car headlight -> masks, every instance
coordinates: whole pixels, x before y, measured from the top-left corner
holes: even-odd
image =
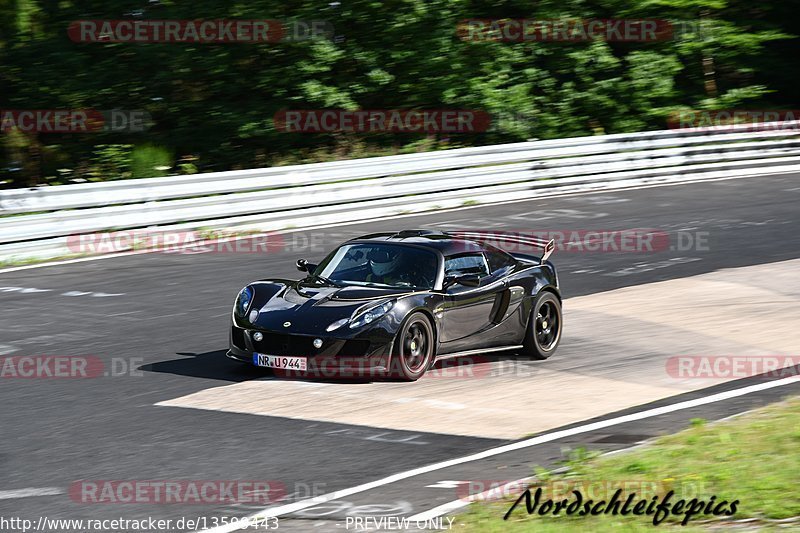
[[[386,314],[394,306],[394,301],[390,301],[385,303],[372,307],[358,314],[351,319],[350,328],[356,328],[361,327],[374,321]]]
[[[343,326],[349,322],[349,318],[345,318],[336,321],[330,324],[326,329],[326,331],[330,332],[339,328]]]
[[[242,289],[237,297],[234,309],[237,315],[243,317],[246,313],[252,301],[254,292],[250,286],[246,286],[246,287]]]

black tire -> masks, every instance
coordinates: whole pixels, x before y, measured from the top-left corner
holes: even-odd
[[[556,351],[561,338],[563,319],[560,301],[556,295],[545,290],[537,296],[529,319],[521,354],[532,359],[541,360],[547,359]]]
[[[393,348],[390,365],[389,376],[402,381],[415,381],[421,377],[431,365],[434,357],[434,336],[432,324],[425,314],[420,312],[415,312],[408,316],[399,330]]]

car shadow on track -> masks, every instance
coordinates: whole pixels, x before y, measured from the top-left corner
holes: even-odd
[[[269,370],[229,359],[226,355],[226,349],[202,353],[180,352],[176,353],[181,358],[139,366],[138,371],[157,372],[196,378],[211,379],[236,383],[258,379],[283,380],[304,381],[326,383],[368,383],[373,380],[362,378],[347,378],[292,376],[286,377],[273,375]]]
[[[139,366],[140,371],[165,373],[197,378],[211,379],[230,382],[241,382],[258,379],[300,381],[322,383],[361,384],[394,380],[372,376],[355,376],[350,375],[336,376],[327,375],[323,376],[303,375],[280,376],[274,375],[268,370],[232,360],[227,357],[225,349],[202,353],[180,352],[176,353],[181,358]],[[420,379],[482,377],[517,374],[521,375],[536,370],[530,366],[531,359],[513,354],[488,357],[466,357],[449,359],[438,362]]]
[[[138,369],[144,371],[165,373],[197,378],[213,379],[231,382],[242,382],[265,377],[265,375],[259,368],[238,363],[227,358],[225,349],[202,353],[180,352],[176,353],[182,358],[143,365]]]

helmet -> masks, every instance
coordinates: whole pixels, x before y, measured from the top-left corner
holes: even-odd
[[[368,255],[369,263],[372,271],[375,275],[384,276],[395,269],[399,261],[400,255],[384,249],[379,249],[377,250],[372,250]]]

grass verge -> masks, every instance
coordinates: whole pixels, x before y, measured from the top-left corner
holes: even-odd
[[[732,525],[732,520],[753,519],[746,527],[762,530],[800,530],[800,521],[784,521],[800,515],[800,396],[725,421],[709,424],[695,419],[690,428],[674,435],[658,438],[649,445],[616,455],[591,457],[586,454],[568,461],[566,473],[555,475],[538,472],[536,484],[529,487],[533,496],[537,487],[543,488],[540,503],[534,513],[528,515],[524,498],[505,521],[503,517],[521,492],[497,501],[482,501],[472,504],[464,514],[456,517],[457,531],[483,532],[630,531],[653,531],[653,514],[618,516],[607,514],[581,516],[549,513],[541,516],[539,512],[546,500],[573,502],[577,499],[572,490],[581,491],[584,503],[589,499],[609,501],[617,489],[624,489],[620,499],[623,503],[632,492],[637,494],[633,501],[657,499],[658,503],[670,491],[675,491],[671,501],[673,506],[681,499],[709,502],[715,495],[714,504],[739,500],[735,514],[731,516],[704,514],[705,509],[689,519],[687,527],[679,525],[686,513],[671,514],[660,524],[661,528],[700,531]]]

